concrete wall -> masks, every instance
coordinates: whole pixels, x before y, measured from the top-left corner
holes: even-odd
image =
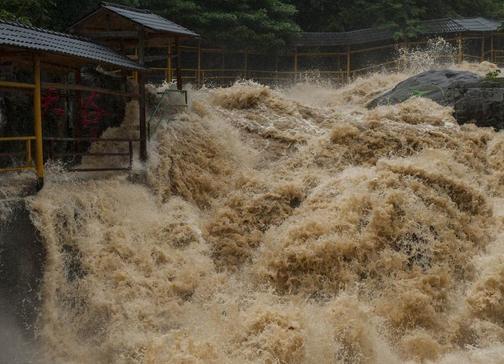
[[[28,363],[35,350],[33,341],[34,333],[34,327],[40,302],[39,292],[44,258],[44,250],[35,229],[32,224],[23,199],[0,201],[0,351],[0,363]]]

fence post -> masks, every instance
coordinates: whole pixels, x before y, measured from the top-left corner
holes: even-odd
[[[200,87],[202,86],[201,79],[201,39],[199,39],[198,42],[198,51],[197,70],[197,83],[198,87]]]
[[[244,75],[245,79],[248,79],[248,49],[245,50],[244,68]]]
[[[37,184],[37,188],[40,189],[44,186],[44,172],[43,149],[43,142],[42,119],[41,96],[41,66],[40,59],[35,55],[34,64],[34,82],[35,86],[33,99],[34,101],[34,127],[36,142],[36,164]]]
[[[350,46],[347,46],[347,57],[346,68],[346,72],[347,82],[349,82],[351,77],[351,50]]]
[[[222,56],[221,71],[222,80],[224,80],[225,75],[226,77],[225,66],[225,53],[224,49],[221,49]]]
[[[139,105],[139,113],[140,135],[140,158],[143,163],[147,160],[147,139],[146,116],[146,111],[145,88],[145,74],[143,70],[137,72],[138,77]],[[143,26],[139,26],[138,30],[139,34],[139,64],[144,67],[145,64],[145,30]]]
[[[275,82],[278,83],[278,73],[279,57],[277,53],[275,56]]]
[[[294,56],[294,81],[296,82],[298,79],[298,49],[296,46]]]
[[[172,52],[171,41],[170,39],[168,46],[168,55],[167,64],[166,81],[167,83],[171,83],[172,79]]]
[[[74,105],[74,126],[73,124],[74,130],[74,138],[79,138],[82,134],[81,122],[82,100],[82,95],[81,91],[75,91],[75,98],[73,103]],[[81,85],[81,67],[75,70],[75,85]],[[79,152],[79,145],[76,140],[74,143],[74,152],[77,153]]]
[[[481,61],[482,63],[485,59],[485,39],[484,35],[481,39]]]
[[[133,162],[133,147],[132,142],[133,141],[129,140],[129,146],[128,144],[129,150],[129,169],[132,170]]]
[[[492,63],[495,63],[494,45],[494,36],[492,32],[491,37],[491,53],[490,57],[491,57],[490,59]]]
[[[138,82],[138,71],[133,71],[133,77],[135,82]],[[139,58],[139,52],[138,47],[135,47],[135,58],[138,62]]]
[[[463,44],[463,35],[459,35],[458,42],[458,62],[461,63],[464,61]]]
[[[181,54],[179,44],[179,38],[177,37],[175,38],[176,58],[176,72],[177,84],[177,88],[178,90],[182,90],[182,86],[183,80],[182,82],[181,65]]]

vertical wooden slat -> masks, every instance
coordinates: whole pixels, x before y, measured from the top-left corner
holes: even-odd
[[[245,55],[244,64],[244,78],[247,79],[248,79],[248,57],[249,53],[248,48],[245,52],[244,57]]]
[[[296,46],[294,56],[294,80],[297,81],[298,79],[298,49]]]
[[[463,44],[463,37],[461,34],[458,38],[458,63],[462,63],[464,61]]]
[[[494,45],[494,37],[493,33],[492,33],[490,41],[491,43],[491,59],[490,57],[491,62],[495,63]]]
[[[177,88],[178,90],[182,90],[183,83],[182,78],[180,64],[181,62],[180,57],[180,53],[179,40],[177,36],[175,39],[175,45],[176,51],[175,49],[176,55],[176,70],[177,84]]]
[[[482,63],[485,59],[485,39],[484,35],[481,39],[481,61]]]
[[[226,76],[225,67],[226,69],[225,56],[225,50],[223,49],[221,49],[222,58],[221,61],[222,61],[221,66],[221,75],[223,81]]]
[[[347,46],[347,54],[346,71],[347,80],[349,83],[351,76],[351,50],[350,46]]]
[[[35,162],[37,178],[37,188],[40,189],[44,186],[44,174],[43,147],[42,115],[41,98],[41,72],[40,59],[37,57],[35,57],[34,62],[34,82],[35,86],[33,99],[34,103],[34,127],[35,137],[36,155]]]
[[[140,139],[140,157],[141,161],[147,161],[147,141],[146,118],[146,111],[145,88],[145,75],[144,71],[139,71],[138,74],[139,108]],[[145,29],[141,26],[139,28],[139,35],[138,58],[140,66],[145,66]]]
[[[167,83],[171,83],[172,81],[172,52],[171,39],[169,42],[168,49],[167,68],[166,77],[166,81]]]
[[[198,42],[198,49],[197,74],[197,81],[198,87],[201,87],[202,85],[201,72],[201,39],[199,39]]]
[[[138,83],[138,71],[134,71],[133,74],[134,81]],[[135,49],[135,57],[138,61],[139,59],[139,50],[137,46]],[[140,33],[141,33],[139,30],[139,37],[141,37]]]
[[[278,82],[278,78],[279,62],[279,57],[277,53],[275,56],[275,81]]]
[[[80,90],[75,91],[74,108],[74,116],[73,120],[74,138],[80,138],[82,135],[81,120],[82,98],[82,94]],[[81,69],[79,68],[75,70],[75,84],[80,86],[81,82]],[[80,153],[78,141],[74,141],[74,153]]]

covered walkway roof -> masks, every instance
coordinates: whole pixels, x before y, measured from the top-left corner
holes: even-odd
[[[125,69],[136,70],[143,69],[137,63],[105,46],[93,42],[84,38],[25,25],[17,22],[0,21],[0,48],[12,48],[16,50],[22,49],[39,52],[49,56],[78,58],[83,63],[87,62],[114,66]]]
[[[394,39],[394,33],[392,30],[380,28],[369,28],[359,30],[344,32],[310,32],[300,33],[298,39],[294,41],[294,45],[300,47],[335,46],[344,46],[366,44],[386,41]],[[456,34],[471,32],[496,32],[503,22],[479,17],[477,18],[466,18],[458,19],[446,18],[421,21],[419,35],[426,36]]]

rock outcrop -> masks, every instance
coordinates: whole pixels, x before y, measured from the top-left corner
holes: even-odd
[[[498,130],[504,129],[504,78],[483,78],[473,73],[465,71],[441,70],[423,72],[400,83],[395,88],[375,99],[368,104],[368,108],[373,108],[377,106],[397,104],[415,96],[428,98],[444,106],[452,106],[454,110],[454,116],[460,124],[473,122],[482,127],[492,127]]]

